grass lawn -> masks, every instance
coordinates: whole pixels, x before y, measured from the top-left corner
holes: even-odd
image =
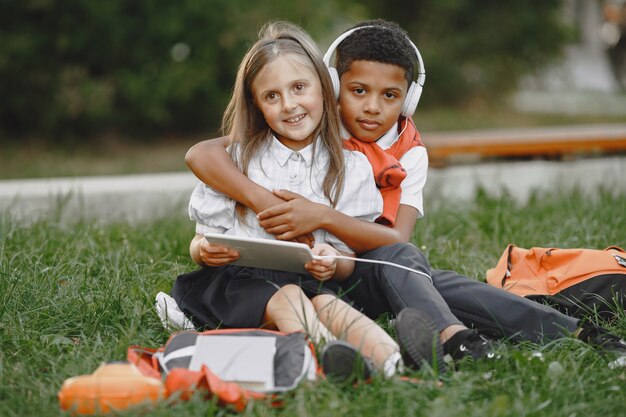
[[[129,344],[157,347],[165,342],[169,334],[162,328],[152,307],[157,291],[169,291],[176,275],[193,268],[187,250],[194,226],[184,218],[169,218],[141,225],[117,224],[98,225],[84,218],[69,225],[46,219],[25,227],[4,216],[0,218],[0,416],[61,416],[56,395],[65,378],[93,372],[101,362],[124,359]],[[623,416],[626,403],[626,369],[608,369],[606,358],[574,339],[565,339],[541,345],[504,343],[499,349],[500,360],[462,363],[459,370],[442,375],[440,385],[434,376],[425,371],[414,374],[424,381],[416,386],[395,380],[375,379],[372,384],[344,388],[326,382],[300,387],[285,397],[284,408],[274,409],[263,403],[253,403],[242,415],[257,416],[540,416]],[[604,248],[609,245],[626,246],[626,195],[614,196],[604,191],[593,197],[571,192],[564,195],[537,194],[524,206],[507,197],[493,198],[480,193],[474,202],[465,206],[447,206],[432,200],[426,217],[418,222],[414,238],[436,267],[456,269],[473,277],[483,277],[485,270],[493,266],[507,243],[512,242],[524,247],[541,246]],[[205,416],[232,414],[211,402],[198,398],[186,403],[161,405],[147,414],[153,416]],[[604,324],[620,335],[626,337],[626,317],[622,311],[619,320]],[[122,415],[147,415],[136,410]],[[538,350],[544,358],[531,356]]]

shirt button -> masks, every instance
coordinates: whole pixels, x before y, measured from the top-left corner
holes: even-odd
[[[292,173],[288,176],[292,179],[294,179],[298,176],[297,175],[296,173]]]
[[[293,160],[298,160],[299,158],[299,154],[297,153],[292,153],[291,158]]]

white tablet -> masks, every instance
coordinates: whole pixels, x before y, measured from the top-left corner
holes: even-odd
[[[304,264],[312,260],[314,256],[311,250],[306,244],[279,240],[236,236],[216,233],[205,233],[204,236],[207,241],[223,245],[231,248],[237,251],[240,255],[239,259],[231,264],[235,265],[252,267],[276,270],[309,274],[304,268]]]

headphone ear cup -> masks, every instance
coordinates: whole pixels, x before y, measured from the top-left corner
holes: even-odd
[[[412,117],[415,112],[421,96],[422,90],[422,86],[415,82],[412,82],[408,90],[401,112],[402,116],[407,117]]]
[[[339,78],[338,73],[335,67],[328,67],[328,69],[332,84],[335,97],[337,100],[339,98],[340,82]]]

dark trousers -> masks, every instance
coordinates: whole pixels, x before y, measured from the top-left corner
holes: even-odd
[[[421,275],[392,266],[356,262],[354,273],[340,284],[349,299],[369,317],[374,319],[383,313],[397,314],[405,307],[419,308],[429,313],[440,331],[453,324],[464,324],[493,337],[505,337],[515,340],[527,340],[535,342],[562,337],[571,333],[578,327],[578,320],[563,314],[554,309],[494,287],[482,282],[461,275],[456,272],[432,269],[424,255],[413,244],[396,244],[382,247],[364,254],[362,258],[388,261],[429,274],[433,282]]]

